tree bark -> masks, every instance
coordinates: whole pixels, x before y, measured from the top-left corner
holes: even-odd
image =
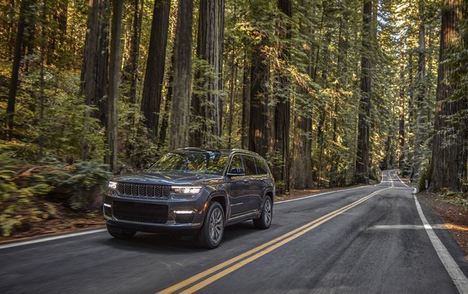
[[[107,111],[106,100],[108,85],[108,60],[109,54],[108,47],[109,43],[108,32],[109,21],[108,4],[108,0],[89,0],[89,5],[87,29],[81,78],[82,83],[81,90],[85,98],[86,105],[98,106],[99,111],[93,115],[99,118],[104,126],[107,122]]]
[[[124,96],[128,96],[130,103],[135,104],[137,100],[137,86],[139,74],[139,69],[138,65],[140,48],[141,30],[144,4],[144,0],[133,0],[133,13],[132,30],[132,34],[130,44],[130,50],[129,57],[127,63],[124,68],[122,79],[122,83],[123,82],[129,85]]]
[[[269,67],[266,54],[263,50],[266,43],[265,36],[261,36],[262,40],[254,46],[251,58],[251,68],[250,113],[249,140],[249,149],[263,156],[267,155],[268,147],[268,128],[267,124],[268,118],[268,98]]]
[[[145,124],[149,132],[150,136],[154,141],[157,136],[159,119],[159,115],[162,97],[162,92],[164,77],[164,71],[168,33],[170,6],[170,0],[156,0],[154,6],[149,50],[143,89],[143,94],[141,108],[145,118]],[[190,22],[191,24],[191,15]]]
[[[202,146],[219,147],[222,133],[222,93],[223,89],[222,76],[223,54],[224,24],[224,0],[200,0],[198,41],[197,46],[197,55],[200,59],[205,61],[208,68],[205,70],[198,70],[196,79],[199,83],[198,88],[205,93],[202,95],[194,95],[191,105],[194,117],[201,122],[201,128],[196,128],[190,132],[190,142],[192,146]]]
[[[355,176],[355,183],[369,183],[369,142],[370,124],[369,126],[371,103],[371,61],[370,57],[371,49],[372,48],[370,39],[372,35],[371,28],[372,8],[373,10],[372,0],[363,0],[363,16],[362,39],[361,73],[360,84],[361,95],[359,105],[358,131],[357,152]]]
[[[6,139],[10,140],[13,138],[14,120],[16,102],[16,98],[19,81],[19,75],[22,57],[23,57],[23,45],[25,34],[25,30],[27,26],[28,22],[28,18],[31,13],[31,8],[32,2],[29,0],[22,0],[21,3],[19,16],[14,49],[14,53],[12,67],[12,71],[8,95],[8,100],[6,114],[7,131],[6,132]]]
[[[121,40],[122,24],[123,4],[123,0],[112,0],[112,11],[113,9],[112,17],[111,38],[109,70],[109,83],[108,112],[107,134],[108,154],[108,161],[111,171],[115,172],[117,168],[117,153],[118,141],[117,134],[118,124],[117,101],[119,97],[121,58]]]
[[[246,53],[244,58],[243,73],[243,77],[242,100],[242,112],[241,135],[241,148],[245,149],[249,149],[249,136],[250,114],[250,109],[251,105],[250,100],[251,97],[250,92],[251,88],[250,79],[250,57],[246,49]]]
[[[174,71],[173,92],[170,121],[169,144],[169,149],[174,149],[187,146],[188,142],[188,135],[191,91],[192,50],[192,29],[193,7],[193,0],[179,0],[178,14],[176,30],[176,35],[174,53],[174,62],[173,67]]]
[[[438,77],[436,100],[436,109],[434,127],[435,133],[433,138],[432,161],[432,171],[430,188],[433,190],[439,190],[445,188],[456,191],[461,189],[463,175],[466,174],[466,150],[463,150],[465,135],[458,130],[467,128],[459,125],[452,120],[458,115],[462,115],[467,109],[466,91],[463,97],[457,100],[454,95],[458,85],[453,84],[452,78],[454,73],[459,65],[450,61],[451,54],[461,50],[462,44],[461,32],[459,26],[463,18],[462,11],[463,0],[443,0],[440,42]]]
[[[274,169],[274,175],[276,180],[284,182],[284,191],[280,191],[283,192],[288,193],[290,188],[289,169],[289,140],[290,118],[290,84],[289,79],[284,73],[279,72],[277,77],[279,87],[276,99],[274,122],[274,151],[281,157],[281,161]],[[291,26],[289,22],[292,15],[292,2],[289,0],[278,0],[277,4],[279,9],[285,16],[283,22],[278,28],[278,34],[281,40],[286,40],[286,44],[283,44],[280,49],[280,54],[279,58],[284,62],[288,62],[289,57],[291,33]]]
[[[415,105],[416,109],[415,142],[414,149],[415,151],[413,161],[414,178],[418,179],[419,178],[421,163],[423,159],[423,152],[425,148],[424,142],[425,138],[424,134],[427,133],[424,117],[426,112],[425,110],[426,104],[426,84],[425,79],[426,73],[425,34],[425,9],[424,0],[419,0],[419,19],[418,52],[418,70],[417,75],[416,98]]]

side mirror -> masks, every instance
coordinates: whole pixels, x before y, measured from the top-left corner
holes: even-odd
[[[231,168],[227,173],[226,175],[229,177],[236,176],[244,176],[245,174],[245,173],[244,169],[238,168]]]

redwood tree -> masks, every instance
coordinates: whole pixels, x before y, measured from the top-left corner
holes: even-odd
[[[462,182],[462,178],[466,173],[467,166],[466,157],[466,150],[464,150],[466,125],[466,118],[463,120],[463,114],[466,115],[468,105],[465,91],[459,98],[454,95],[458,87],[464,87],[463,85],[455,84],[453,80],[453,76],[460,65],[451,61],[452,55],[461,49],[462,45],[462,40],[460,28],[460,24],[463,19],[462,8],[463,0],[444,0],[442,8],[442,17],[440,37],[440,45],[438,75],[436,102],[436,110],[434,126],[435,132],[433,139],[432,162],[431,189],[436,190],[446,188],[457,191],[461,189]]]
[[[119,95],[120,78],[121,56],[121,39],[122,23],[123,1],[119,0],[112,0],[112,17],[111,38],[110,51],[109,74],[109,90],[107,120],[108,118],[107,127],[107,141],[109,150],[108,153],[108,161],[111,171],[116,171],[117,163],[117,133],[118,121],[117,102]]]
[[[170,0],[156,0],[154,6],[149,49],[143,88],[143,94],[141,108],[145,118],[145,124],[149,132],[150,136],[153,140],[157,137],[159,117],[160,107],[161,105],[166,53],[170,7]],[[191,22],[191,18],[186,22]]]
[[[169,148],[173,149],[187,146],[188,142],[189,115],[190,107],[191,85],[192,57],[192,36],[193,0],[179,0],[178,9],[178,15],[176,29],[176,35],[174,47],[173,82],[173,92],[171,110],[169,136]]]
[[[371,58],[370,60],[372,25],[371,27],[372,11],[372,0],[363,0],[363,15],[362,36],[361,69],[360,85],[361,95],[359,103],[358,134],[355,179],[355,183],[369,183],[369,145],[370,125],[371,93]]]
[[[203,94],[198,94],[193,96],[191,105],[194,117],[201,122],[202,127],[192,131],[190,135],[190,144],[193,146],[199,146],[206,145],[214,147],[219,146],[222,129],[222,99],[221,101],[223,87],[222,78],[223,54],[224,28],[224,0],[200,0],[197,52],[198,58],[206,62],[207,68],[198,70],[197,74],[198,88],[202,89]]]

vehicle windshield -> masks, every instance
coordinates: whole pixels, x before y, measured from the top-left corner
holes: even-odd
[[[222,175],[228,160],[228,156],[219,152],[174,152],[166,154],[148,169],[148,173],[173,172],[181,172],[198,173],[209,174]]]

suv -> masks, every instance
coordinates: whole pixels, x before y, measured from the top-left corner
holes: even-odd
[[[210,150],[195,148],[178,149],[163,156],[145,172],[141,174],[118,177],[109,182],[109,188],[103,204],[103,212],[106,219],[108,232],[115,238],[126,239],[133,237],[137,231],[149,232],[172,231],[195,232],[200,245],[207,248],[216,248],[222,240],[225,226],[253,219],[254,225],[260,229],[268,229],[272,221],[273,203],[275,192],[274,180],[266,161],[256,153],[240,149],[224,150]]]

